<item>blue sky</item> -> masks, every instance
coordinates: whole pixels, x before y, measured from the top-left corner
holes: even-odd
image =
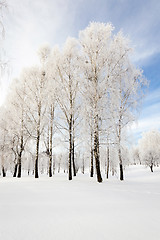
[[[56,44],[63,45],[63,44],[68,36],[78,37],[78,32],[86,27],[90,21],[111,22],[115,28],[115,33],[121,30],[130,39],[131,45],[135,50],[133,58],[134,63],[143,69],[145,77],[150,81],[150,84],[146,98],[145,98],[141,114],[138,121],[132,128],[136,140],[141,135],[142,131],[147,131],[153,128],[160,128],[160,43],[160,0],[72,0],[8,0],[9,10],[5,19],[6,34],[5,43],[5,48],[10,61],[12,72],[10,78],[17,77],[20,73],[22,68],[30,65],[37,61],[36,54],[38,47],[44,43],[48,42],[52,47]]]

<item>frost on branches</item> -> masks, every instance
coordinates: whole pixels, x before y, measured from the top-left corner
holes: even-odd
[[[139,152],[142,163],[146,164],[145,165],[150,167],[151,172],[153,172],[153,168],[154,166],[158,166],[160,162],[160,132],[157,130],[151,130],[151,131],[144,133],[142,137],[143,138],[139,140],[138,148],[139,146]]]
[[[40,59],[40,65],[25,69],[19,79],[12,82],[9,92],[9,97],[3,110],[1,116],[1,132],[6,134],[5,140],[0,145],[9,144],[8,153],[11,157],[10,164],[4,164],[4,159],[2,165],[11,172],[15,172],[16,167],[18,166],[18,176],[21,177],[21,170],[34,173],[37,179],[39,176],[39,171],[42,173],[46,172],[50,177],[54,174],[56,169],[60,170],[67,171],[69,180],[81,169],[83,174],[86,169],[90,169],[90,176],[93,177],[96,172],[98,182],[102,182],[102,174],[104,169],[108,179],[109,169],[115,174],[118,164],[120,171],[120,180],[124,179],[123,167],[126,161],[123,156],[128,156],[125,146],[125,137],[126,127],[133,122],[136,116],[136,111],[144,95],[145,86],[147,85],[147,81],[143,78],[142,71],[136,68],[132,63],[130,59],[131,49],[128,41],[121,32],[115,35],[113,33],[114,27],[110,24],[91,22],[87,28],[79,32],[79,39],[68,38],[62,49],[55,47],[52,49],[46,45],[42,46],[38,52]],[[1,147],[1,152],[7,148]],[[5,113],[8,117],[4,118]]]

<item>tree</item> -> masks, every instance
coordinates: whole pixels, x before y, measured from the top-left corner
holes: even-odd
[[[112,86],[110,89],[110,97],[112,102],[111,107],[112,105],[111,111],[112,121],[114,125],[115,133],[117,140],[117,147],[119,159],[120,175],[120,180],[124,179],[123,169],[122,152],[123,141],[125,132],[127,126],[135,120],[136,112],[139,106],[144,95],[145,86],[147,85],[147,81],[143,78],[142,71],[138,69],[131,63],[130,56],[131,49],[128,44],[128,40],[123,36],[120,31],[114,38],[111,46],[111,50],[110,54],[112,57],[112,64],[109,66],[112,79],[115,79],[115,81],[112,81]]]
[[[48,79],[48,83],[46,87],[48,92],[48,107],[46,111],[47,119],[48,122],[46,131],[47,133],[47,138],[45,142],[46,148],[46,154],[48,155],[49,159],[49,177],[52,177],[53,170],[52,169],[52,164],[53,146],[53,134],[54,125],[53,127],[54,116],[56,101],[56,84],[52,67],[54,68],[54,67],[51,63],[52,59],[50,47],[47,45],[43,45],[39,50],[39,54],[43,68],[46,73]]]
[[[22,162],[22,155],[24,151],[27,140],[28,140],[26,128],[27,127],[26,118],[26,83],[25,81],[21,81],[21,77],[20,79],[14,79],[9,89],[9,95],[6,102],[8,114],[8,120],[10,127],[10,132],[11,140],[10,138],[11,148],[15,156],[15,166],[14,177],[16,177],[16,173],[18,178],[22,177],[21,176]]]
[[[40,148],[40,139],[44,129],[45,119],[45,115],[47,107],[48,102],[47,99],[47,79],[45,71],[40,67],[33,67],[29,69],[28,69],[23,72],[22,81],[26,81],[26,107],[27,113],[26,117],[27,121],[27,129],[28,135],[32,138],[36,140],[36,147],[35,166],[35,178],[39,178],[38,169],[39,152]]]
[[[153,168],[155,165],[160,163],[160,132],[157,130],[151,130],[151,131],[144,133],[143,134],[142,138],[139,140],[138,145],[140,156],[141,160],[145,165],[150,167],[151,172],[153,172]]]
[[[78,67],[79,69],[78,60],[79,58],[78,45],[76,40],[72,38],[68,38],[66,42],[62,52],[61,54],[58,50],[59,49],[55,49],[53,57],[54,70],[55,78],[58,82],[58,85],[56,90],[57,94],[57,102],[60,108],[63,113],[63,120],[59,121],[59,124],[63,130],[67,130],[68,134],[69,148],[68,171],[69,175],[68,173],[69,180],[72,180],[72,166],[73,164],[74,175],[76,175],[76,172],[74,158],[74,148],[75,134],[76,119],[77,119],[76,115],[76,111],[78,110],[77,104],[78,86],[79,74]]]
[[[85,30],[81,31],[79,35],[79,39],[81,46],[82,55],[83,61],[82,69],[84,77],[84,88],[83,94],[85,97],[85,101],[87,105],[91,107],[90,110],[92,112],[93,120],[93,127],[94,149],[94,155],[96,168],[97,178],[97,182],[102,182],[102,178],[100,168],[99,144],[100,130],[100,122],[102,118],[102,107],[106,89],[108,82],[108,78],[106,74],[106,66],[108,55],[108,50],[110,45],[111,35],[113,28],[111,24],[95,23],[91,23]]]

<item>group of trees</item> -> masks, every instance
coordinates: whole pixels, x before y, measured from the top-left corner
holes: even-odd
[[[126,160],[125,147],[124,147],[126,127],[134,121],[137,107],[138,107],[144,94],[144,90],[147,83],[142,74],[142,71],[135,67],[130,60],[130,54],[132,50],[129,45],[128,41],[121,32],[113,36],[113,25],[109,24],[92,22],[85,30],[79,32],[79,39],[68,38],[64,45],[63,50],[56,47],[52,49],[46,45],[42,46],[38,52],[40,62],[39,66],[35,66],[23,70],[21,76],[17,79],[13,80],[8,91],[8,96],[5,103],[1,108],[0,123],[0,129],[1,135],[0,142],[1,168],[4,176],[7,168],[16,176],[21,177],[21,169],[34,172],[35,178],[39,178],[39,168],[43,172],[45,169],[51,177],[55,170],[56,166],[63,166],[64,171],[67,171],[69,180],[75,175],[80,167],[83,171],[87,161],[89,160],[90,175],[92,178],[95,170],[98,182],[102,182],[101,167],[105,168],[108,177],[109,167],[111,167],[114,173],[118,162],[120,171],[120,180],[124,180],[123,171],[123,165]]]

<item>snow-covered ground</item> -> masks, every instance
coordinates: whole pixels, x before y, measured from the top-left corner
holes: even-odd
[[[51,178],[43,176],[38,179],[31,177],[23,177],[20,179],[14,179],[10,177],[4,178],[0,178],[0,240],[80,240],[160,240],[160,169],[156,168],[154,173],[150,173],[149,169],[139,166],[133,166],[126,169],[125,174],[125,181],[121,183],[118,179],[110,177],[108,181],[104,180],[102,184],[97,184],[96,178],[90,179],[87,174],[84,175],[80,174],[72,181],[68,181],[66,175],[58,174]]]

